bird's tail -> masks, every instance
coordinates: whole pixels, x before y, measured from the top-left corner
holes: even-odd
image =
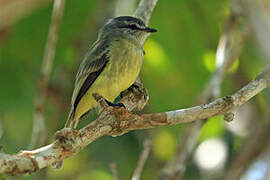
[[[68,118],[65,125],[65,128],[70,128],[75,129],[77,126],[78,122],[79,121],[75,119],[75,112],[73,108],[70,110],[70,112]]]

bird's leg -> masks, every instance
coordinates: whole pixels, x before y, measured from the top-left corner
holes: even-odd
[[[138,77],[136,81],[126,90],[122,92],[121,92],[119,101],[124,103],[126,106],[128,110],[133,110],[138,111],[142,110],[147,103],[149,99],[149,95],[147,90],[143,85]]]
[[[136,89],[137,90],[141,92],[142,92],[142,89],[140,88],[140,84],[139,84],[135,82],[127,89],[133,92],[134,94]]]

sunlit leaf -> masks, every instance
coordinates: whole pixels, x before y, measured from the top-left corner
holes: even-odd
[[[236,59],[231,66],[228,71],[230,73],[234,73],[236,70],[237,72],[237,70],[239,66],[239,59]]]
[[[114,179],[111,174],[103,170],[91,170],[91,171],[81,175],[78,179],[77,177],[77,180],[114,180]]]
[[[203,60],[205,68],[210,72],[214,72],[216,70],[216,66],[215,53],[211,51],[209,51],[205,53],[203,57]]]
[[[148,39],[146,42],[145,46],[144,44],[144,49],[146,53],[145,56],[145,63],[147,63],[154,68],[162,71],[167,70],[168,70],[169,66],[168,58],[166,54],[164,49],[163,48],[159,43],[152,39]]]
[[[175,152],[176,146],[176,142],[174,138],[170,132],[166,130],[164,130],[155,135],[154,140],[154,144],[153,151],[155,156],[160,160],[165,161],[169,159],[173,154]]]
[[[211,137],[215,137],[219,136],[223,134],[225,130],[225,123],[223,119],[223,116],[217,116],[210,118],[205,124],[201,130],[201,132],[199,140],[202,141],[206,139]]]
[[[205,68],[210,72],[214,72],[216,69],[217,68],[216,57],[215,53],[211,51],[209,51],[205,53],[203,57],[203,60]],[[231,66],[228,71],[229,73],[233,73],[234,72],[238,69],[239,63],[239,59],[236,59]]]

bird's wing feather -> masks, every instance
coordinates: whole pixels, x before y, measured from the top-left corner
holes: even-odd
[[[108,61],[109,61],[109,57],[108,55],[109,53],[108,44],[105,40],[104,42],[97,42],[93,45],[92,49],[89,54],[87,54],[79,69],[77,76],[76,75],[75,87],[73,92],[72,101],[73,110],[75,110],[77,106],[81,99],[94,82],[105,67]]]

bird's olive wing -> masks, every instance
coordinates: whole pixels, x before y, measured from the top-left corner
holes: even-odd
[[[100,51],[99,47],[102,47],[102,44],[95,44],[98,46],[94,46],[91,53],[90,53],[82,63],[79,69],[76,79],[75,86],[72,98],[73,110],[75,110],[81,99],[85,94],[104,69],[109,60],[109,50],[107,49],[103,49],[103,51]]]

